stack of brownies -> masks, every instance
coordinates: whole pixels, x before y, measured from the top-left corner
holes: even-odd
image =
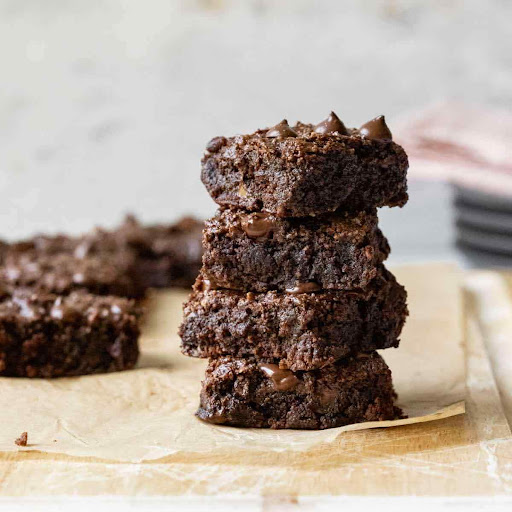
[[[377,206],[402,206],[407,200],[406,172],[409,164],[404,150],[394,142],[382,116],[356,129],[348,129],[334,113],[317,125],[299,123],[291,128],[285,120],[274,127],[246,135],[214,138],[207,146],[202,168],[202,181],[221,210],[207,222],[203,235],[203,267],[184,310],[184,320],[180,329],[184,354],[210,359],[202,387],[198,416],[207,422],[237,426],[312,429],[335,427],[357,422],[394,419],[399,416],[389,368],[376,350],[397,346],[407,313],[405,290],[382,264],[389,254],[389,245],[378,227]]]
[[[45,378],[115,371],[132,368],[137,361],[141,316],[140,301],[149,287],[190,286],[199,272],[202,250],[200,242],[201,222],[187,217],[175,225],[143,226],[130,216],[120,227],[111,231],[98,229],[79,237],[41,235],[21,242],[10,244],[0,242],[0,376],[39,377]]]

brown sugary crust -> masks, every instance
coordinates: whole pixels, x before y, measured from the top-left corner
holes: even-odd
[[[265,136],[267,130],[259,130],[249,135],[239,135],[230,138],[218,137],[210,143],[202,161],[202,181],[213,199],[219,204],[254,211],[266,210],[282,217],[298,217],[318,215],[338,210],[361,211],[383,206],[403,206],[408,199],[406,176],[408,165],[407,155],[401,147],[392,141],[363,138],[357,130],[352,130],[349,135],[315,133],[313,125],[298,123],[294,128],[299,137],[269,138]]]
[[[272,290],[284,291],[295,288],[299,283],[314,282],[324,289],[335,289],[339,290],[365,288],[377,274],[379,266],[389,255],[389,245],[377,225],[377,212],[351,214],[339,213],[314,218],[286,219],[269,214],[264,217],[268,232],[262,236],[254,237],[247,234],[247,223],[261,214],[251,214],[242,210],[227,209],[220,212],[206,223],[203,240],[204,252],[202,274],[218,287],[232,289],[261,292]]]
[[[236,359],[228,357],[210,361],[202,387],[198,417],[210,423],[246,427],[284,429],[324,429],[362,422],[392,420],[401,416],[401,411],[394,406],[395,395],[392,384],[390,371],[382,358],[376,352],[363,357],[346,359],[318,370],[306,372],[296,372],[293,377],[295,384],[288,389],[280,390],[254,359]]]
[[[323,367],[351,354],[398,346],[400,333],[407,315],[406,294],[404,289],[386,269],[381,268],[378,275],[364,291],[324,291],[312,293],[291,294],[272,291],[265,293],[247,293],[231,290],[216,290],[202,291],[203,283],[199,280],[194,291],[184,306],[184,319],[179,332],[182,339],[182,350],[184,354],[195,357],[214,358],[229,355],[235,357],[255,357],[261,361],[276,363],[282,367],[294,370],[309,370]]]
[[[0,301],[0,376],[31,377],[58,377],[117,371],[133,368],[138,358],[138,346],[140,309],[133,301],[124,298],[92,295],[82,291],[74,292],[67,296],[60,296],[40,291],[19,289],[12,293],[4,293]]]

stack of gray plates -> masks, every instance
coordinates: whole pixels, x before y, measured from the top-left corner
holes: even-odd
[[[512,265],[512,198],[494,195],[465,188],[455,187],[455,210],[457,233],[457,239],[459,246],[475,251],[498,255],[505,259],[509,258]]]

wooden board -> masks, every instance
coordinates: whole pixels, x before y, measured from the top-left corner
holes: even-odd
[[[178,453],[158,461],[139,464],[118,463],[34,452],[0,453],[0,496],[59,495],[179,496],[188,495],[207,495],[221,497],[229,494],[273,497],[300,502],[308,496],[331,495],[401,496],[406,495],[443,496],[508,495],[512,492],[511,465],[512,457],[512,436],[504,414],[490,364],[485,351],[482,335],[471,302],[467,323],[467,414],[442,420],[390,429],[380,429],[346,433],[335,442],[307,453],[245,452],[242,460],[236,452],[226,453],[212,461],[206,454],[186,455]]]

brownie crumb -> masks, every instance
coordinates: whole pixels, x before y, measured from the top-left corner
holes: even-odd
[[[28,434],[27,432],[23,432],[15,441],[15,444],[18,446],[26,447],[27,445],[28,438]]]

